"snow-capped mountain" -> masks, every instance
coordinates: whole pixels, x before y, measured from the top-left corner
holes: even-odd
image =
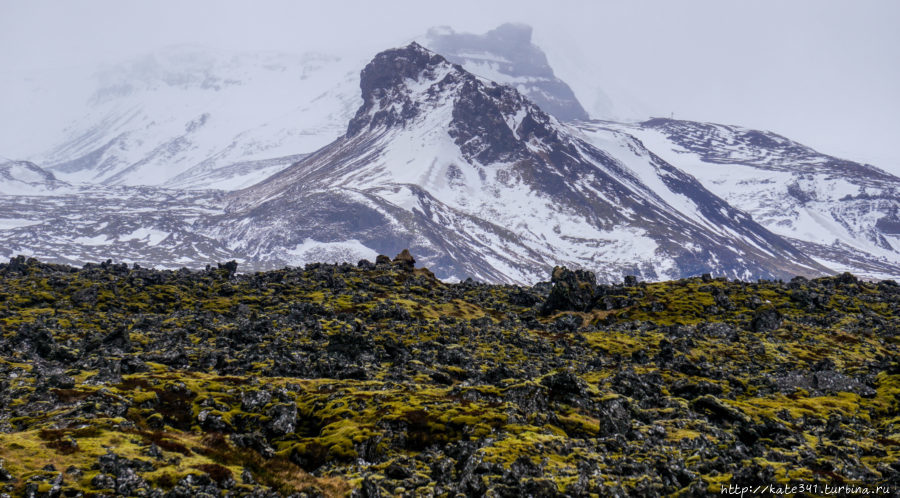
[[[360,73],[349,61],[321,55],[231,54],[184,47],[161,52],[100,72],[86,112],[70,126],[44,163],[0,160],[0,255],[27,254],[69,263],[114,259],[164,267],[197,266],[237,258],[245,271],[322,261],[354,261],[411,248],[419,261],[444,278],[473,277],[488,281],[535,282],[557,263],[592,269],[605,281],[619,280],[624,273],[657,280],[707,272],[741,278],[778,278],[840,270],[877,278],[900,277],[900,220],[896,178],[876,168],[826,156],[778,135],[730,126],[658,119],[636,124],[576,120],[562,123],[530,100],[537,97],[567,120],[581,107],[566,85],[556,78],[525,26],[505,25],[482,36],[458,34],[448,29],[431,30],[428,41],[453,53],[449,61],[417,45],[381,53]],[[209,189],[242,190],[229,196]],[[499,78],[510,86],[497,85],[484,75]]]
[[[94,88],[78,118],[69,123],[54,147],[35,156],[37,161],[64,181],[111,185],[166,185],[173,188],[237,188],[255,183],[294,162],[299,155],[318,149],[340,135],[346,122],[358,106],[357,73],[363,62],[319,54],[293,55],[262,53],[231,53],[193,47],[173,47],[107,68],[94,75]]]
[[[72,187],[67,183],[59,180],[51,173],[28,161],[16,161],[0,158],[0,195],[48,195],[54,193],[65,193]]]
[[[643,144],[670,163],[697,178],[707,188],[773,232],[787,239],[823,264],[839,271],[849,271],[874,278],[896,278],[900,272],[900,179],[875,167],[829,156],[774,133],[718,124],[662,119],[654,119],[640,124],[630,125],[596,122],[582,127],[587,134],[607,133],[611,129],[623,131],[638,137]]]
[[[821,274],[827,270],[705,189],[696,180],[657,158],[626,133],[610,133],[608,142],[591,144],[577,131],[552,118],[514,89],[478,77],[416,44],[380,53],[360,74],[363,104],[349,124],[346,135],[276,175],[252,187],[231,194],[228,215],[209,224],[205,233],[263,265],[280,266],[315,254],[313,247],[356,249],[362,254],[389,253],[408,247],[441,278],[473,277],[494,281],[532,282],[545,277],[549,268],[558,263],[593,269],[602,280],[619,280],[625,272],[656,280],[708,272],[742,278],[781,277],[797,274]]]
[[[589,116],[566,83],[555,76],[544,52],[532,42],[532,28],[524,24],[506,23],[482,35],[455,32],[451,27],[437,27],[429,30],[423,44],[431,50],[460,65],[469,72],[495,82],[512,86],[536,104],[544,111],[562,121],[586,120]]]
[[[114,185],[163,185],[170,188],[231,190],[249,186],[292,164],[301,156],[322,147],[340,135],[359,103],[358,72],[367,60],[321,54],[236,53],[193,46],[171,47],[103,68],[67,91],[67,103],[52,107],[54,114],[43,117],[40,134],[51,138],[37,141],[25,156],[67,182]],[[589,117],[566,84],[554,76],[543,52],[531,42],[530,26],[506,24],[483,35],[458,34],[447,28],[430,29],[426,40],[477,74],[517,87],[550,113],[565,121]],[[49,100],[46,92],[31,96],[35,104]],[[52,119],[69,115],[64,124]],[[63,75],[44,75],[51,80]]]

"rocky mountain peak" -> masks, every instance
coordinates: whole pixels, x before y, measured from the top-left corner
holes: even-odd
[[[389,90],[393,87],[404,82],[407,78],[417,80],[422,73],[448,63],[445,58],[426,49],[415,41],[405,47],[390,49],[379,53],[373,59],[361,72],[360,86],[362,91],[363,98],[367,99]]]
[[[381,125],[389,126],[406,121],[418,114],[418,100],[408,83],[432,80],[436,81],[439,75],[445,75],[455,69],[461,71],[458,67],[454,68],[445,58],[426,49],[414,41],[407,46],[384,51],[376,55],[360,73],[360,87],[364,103],[350,122],[348,127],[347,136],[355,135],[365,128],[374,128]]]
[[[499,161],[511,161],[523,158],[528,150],[526,143],[535,139],[545,138],[554,134],[550,117],[529,101],[513,88],[504,85],[486,84],[474,78],[464,84],[454,105],[453,118],[449,132],[465,156],[476,160],[483,164],[487,164]]]
[[[496,40],[499,42],[506,43],[512,47],[530,46],[532,39],[532,34],[533,30],[531,26],[523,23],[505,23],[486,33],[486,37]]]
[[[527,153],[526,141],[547,138],[553,135],[552,118],[525,97],[515,88],[482,79],[416,43],[378,53],[361,73],[361,89],[364,102],[349,125],[347,135],[351,138],[362,131],[383,127],[405,126],[417,119],[428,119],[422,113],[438,107],[452,106],[448,132],[465,156],[482,164],[520,159]]]

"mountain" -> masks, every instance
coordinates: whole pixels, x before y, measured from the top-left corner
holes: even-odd
[[[442,278],[531,283],[558,263],[594,269],[603,281],[616,281],[625,273],[656,280],[709,272],[743,279],[815,275],[841,269],[877,279],[898,277],[897,179],[873,167],[829,157],[775,134],[729,126],[658,119],[636,124],[576,120],[567,124],[545,113],[519,90],[486,80],[415,44],[403,50],[381,53],[365,70],[352,97],[341,61],[323,56],[229,56],[182,48],[127,64],[99,79],[107,82],[91,99],[96,112],[135,110],[132,117],[114,125],[88,116],[78,123],[94,123],[96,133],[67,144],[95,151],[45,168],[8,161],[1,185],[3,255],[28,254],[70,264],[111,258],[167,267],[201,267],[218,260],[237,259],[247,271],[318,261],[356,261],[409,248]],[[478,37],[460,35],[457,53],[476,46],[512,62],[498,67],[512,75],[529,75],[528,58],[505,52],[504,36],[530,40],[528,30],[510,25]],[[268,86],[285,92],[268,95],[270,107],[234,102]],[[316,92],[296,94],[285,81],[293,80],[302,88],[324,89],[308,107],[291,106]],[[238,116],[240,107],[253,107],[252,118],[217,121],[216,116]],[[235,136],[216,127],[227,121],[229,129],[248,128]],[[349,102],[358,102],[357,112],[339,110]],[[161,146],[158,141],[170,127],[173,135]],[[204,108],[198,119],[175,125]],[[244,190],[226,196],[211,189]],[[546,63],[539,49],[526,51]],[[93,149],[112,135],[112,145]],[[269,119],[279,107],[284,119]],[[59,177],[95,185],[68,184]],[[326,89],[328,77],[340,82]],[[129,164],[130,155],[145,157]],[[444,31],[445,41],[457,35]],[[335,121],[345,115],[341,130]]]
[[[72,186],[67,183],[59,180],[51,173],[28,161],[14,161],[0,157],[0,195],[6,196],[11,195],[46,195],[56,192],[61,192]]]
[[[535,282],[557,263],[594,269],[603,281],[618,281],[624,273],[656,280],[709,272],[745,279],[826,273],[826,269],[705,189],[700,183],[658,158],[626,133],[611,133],[605,143],[587,142],[580,131],[553,119],[515,89],[479,78],[416,43],[380,53],[361,71],[362,104],[341,138],[259,184],[230,194],[226,216],[209,219],[203,232],[268,268],[296,263],[315,255],[315,245],[357,250],[361,253],[395,253],[406,246],[441,278],[475,278],[492,281]]]
[[[88,72],[86,68],[58,73],[2,77],[2,84],[19,92],[21,105],[6,101],[2,107],[12,114],[24,114],[23,126],[4,126],[5,146],[15,146],[15,155],[33,161],[67,182],[114,185],[153,185],[174,188],[231,190],[249,186],[292,164],[302,155],[326,145],[340,135],[359,104],[358,71],[367,60],[317,53],[297,55],[263,52],[237,52],[182,45],[166,48]],[[447,28],[431,29],[425,39],[477,74],[515,86],[560,120],[584,119],[588,116],[567,84],[555,77],[542,51],[531,42],[531,27],[507,23],[483,35],[458,34]],[[62,90],[54,85],[61,79],[74,80]]]
[[[639,124],[627,125],[597,121],[582,127],[588,135],[614,129],[633,135],[662,158],[698,179],[705,187],[773,232],[783,237],[823,264],[839,271],[850,271],[873,278],[898,278],[900,271],[900,179],[875,167],[826,155],[775,133],[719,124],[663,119],[654,119]]]
[[[355,88],[360,62],[322,54],[236,53],[179,45],[105,68],[92,76],[93,91],[84,100],[82,108],[55,140],[55,145],[34,155],[34,160],[65,181],[112,185],[163,185],[174,188],[234,188],[250,185],[288,166],[302,154],[318,149],[340,135],[346,122],[359,104]]]
[[[469,72],[493,81],[511,86],[527,97],[544,111],[562,121],[585,120],[590,117],[568,85],[555,76],[543,51],[531,41],[532,27],[522,24],[506,23],[482,35],[459,33],[448,27],[437,27],[429,30],[423,44],[433,51],[440,54],[453,63],[459,64]]]

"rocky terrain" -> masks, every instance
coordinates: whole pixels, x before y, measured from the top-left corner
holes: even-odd
[[[651,284],[630,277],[620,284],[597,285],[593,274],[559,267],[534,287],[441,282],[404,252],[394,258],[242,274],[234,262],[198,271],[154,270],[108,262],[76,268],[17,257],[0,268],[0,494],[14,496],[531,496],[718,495],[726,485],[810,484],[900,487],[900,357],[898,351],[900,288],[894,281],[864,282],[849,274],[806,280],[748,282],[701,277]]]
[[[60,182],[59,188],[32,195],[0,195],[0,257],[22,254],[66,264],[77,264],[97,260],[97,255],[142,264],[176,269],[185,266],[204,267],[199,262],[235,259],[236,255],[223,243],[197,233],[194,225],[196,220],[220,214],[222,192],[172,190],[155,187],[100,186],[75,186]]]

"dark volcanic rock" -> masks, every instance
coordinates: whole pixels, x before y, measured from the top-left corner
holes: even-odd
[[[294,431],[297,423],[297,408],[295,404],[279,404],[269,409],[267,413],[269,420],[267,428],[271,433],[281,435],[288,434]]]
[[[686,379],[678,379],[669,390],[674,395],[683,397],[687,399],[692,399],[706,395],[718,395],[722,393],[722,389],[719,385],[704,381],[696,382],[692,382]]]
[[[415,269],[415,260],[410,253],[408,249],[405,249],[393,259],[392,264],[405,271],[411,271]]]
[[[788,394],[797,389],[803,389],[814,395],[835,394],[841,392],[850,392],[866,397],[871,397],[877,394],[875,390],[856,379],[832,370],[826,370],[812,373],[803,373],[793,372],[778,377],[775,382],[781,391]]]
[[[783,317],[772,305],[765,305],[757,309],[754,313],[751,323],[751,329],[755,332],[762,332],[774,330],[780,327],[782,323]]]
[[[590,310],[593,304],[596,288],[596,278],[593,273],[585,270],[570,270],[564,267],[554,267],[551,281],[553,286],[547,299],[542,306],[541,311],[544,315],[559,311],[577,311],[581,312]]]
[[[712,421],[719,422],[747,422],[746,417],[740,412],[726,405],[714,396],[708,395],[704,395],[692,401],[691,406],[696,410],[709,416]]]
[[[112,495],[135,496],[590,496],[707,496],[726,474],[748,483],[764,477],[778,484],[817,475],[843,481],[892,485],[900,480],[894,419],[898,416],[900,295],[893,286],[840,277],[751,283],[702,278],[595,287],[591,274],[559,269],[551,282],[532,287],[442,282],[381,257],[376,265],[314,264],[270,272],[225,276],[222,269],[172,272],[97,265],[78,270],[31,263],[24,273],[0,278],[0,325],[6,325],[0,354],[0,494],[46,496]],[[70,302],[67,295],[93,285],[117,291],[115,306],[107,306],[111,293],[100,292],[97,310]],[[794,296],[800,292],[827,296],[822,309]],[[708,311],[713,296],[727,296],[732,307]],[[86,458],[99,444],[113,447],[105,456]],[[548,302],[558,303],[548,317],[534,308]]]
[[[15,480],[11,473],[9,473],[3,466],[1,461],[0,463],[0,482],[7,482]]]
[[[402,105],[396,107],[387,105],[370,114],[370,110],[391,99],[402,99],[393,91],[407,79],[417,80],[423,72],[433,71],[437,66],[447,62],[443,57],[426,50],[415,42],[406,47],[381,52],[361,71],[360,86],[364,103],[348,126],[347,136],[352,136],[367,128],[374,128],[380,126],[391,126],[405,122],[418,114],[418,105],[407,97],[402,100]]]
[[[585,396],[586,383],[571,372],[561,372],[542,379],[541,383],[549,390],[551,398],[559,397],[562,398]]]

